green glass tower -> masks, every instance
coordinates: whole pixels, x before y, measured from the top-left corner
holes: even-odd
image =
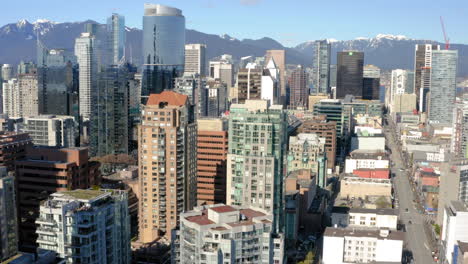
[[[245,104],[233,104],[230,111],[229,122],[229,134],[227,186],[227,203],[232,205],[253,206],[272,212],[274,216],[274,232],[282,232],[284,220],[283,200],[284,200],[283,190],[284,166],[285,162],[287,131],[287,124],[286,115],[281,105],[274,105],[270,106],[266,100],[246,100]]]

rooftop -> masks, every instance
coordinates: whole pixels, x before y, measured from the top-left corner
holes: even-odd
[[[376,209],[358,208],[350,208],[349,213],[357,213],[368,214],[387,215],[394,215],[396,216],[397,214],[394,209],[386,208]]]
[[[324,233],[324,237],[351,237],[349,236],[356,237],[373,237],[379,239],[386,240],[384,239],[391,240],[399,240],[403,241],[404,239],[405,233],[400,231],[388,231],[388,236],[382,236],[380,230],[369,230],[350,228],[337,228],[327,227]]]
[[[106,192],[97,190],[87,190],[77,189],[79,190],[66,191],[57,193],[53,196],[64,198],[68,198],[82,200],[91,200],[99,197],[106,194]]]
[[[224,206],[215,207],[211,208],[210,209],[218,213],[223,213],[236,211],[238,210],[228,205],[224,205]]]
[[[168,105],[175,106],[182,106],[186,104],[188,100],[188,96],[171,91],[164,91],[158,94],[150,94],[149,98],[146,104],[147,105],[159,105],[162,103],[167,103]]]

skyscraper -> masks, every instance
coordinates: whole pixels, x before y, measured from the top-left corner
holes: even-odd
[[[109,53],[108,55],[110,60],[109,64],[117,65],[123,57],[125,52],[125,17],[114,13],[107,20],[108,45]]]
[[[279,70],[280,92],[280,104],[286,105],[284,104],[288,103],[286,101],[287,97],[286,84],[286,61],[285,50],[267,50],[266,53],[265,57],[265,61],[267,62],[272,58],[273,58],[275,63]]]
[[[1,166],[0,169],[0,235],[0,262],[1,262],[17,254],[18,248],[18,237],[17,220],[16,201],[15,180],[13,172],[8,172],[6,167]]]
[[[415,74],[414,81],[414,89],[417,96],[418,107],[419,111],[423,112],[427,111],[426,106],[427,101],[426,94],[430,91],[431,79],[432,53],[432,52],[436,50],[440,50],[440,46],[433,44],[417,44],[415,47],[415,63],[414,70]]]
[[[97,89],[96,84],[97,70],[97,59],[95,45],[95,36],[88,32],[80,34],[82,35],[75,40],[75,53],[79,66],[79,111],[80,117],[84,120],[90,120],[93,114],[93,109],[96,105],[96,95]]]
[[[362,98],[363,86],[363,75],[364,53],[356,51],[346,51],[342,52],[338,52],[337,71],[337,77],[336,98],[342,99],[347,95],[353,95],[357,98]]]
[[[206,45],[202,44],[185,44],[185,58],[184,75],[193,75],[197,74],[203,77],[207,76],[206,71]]]
[[[315,42],[315,48],[314,61],[313,65],[315,78],[314,79],[314,86],[317,93],[328,94],[330,87],[330,71],[331,49],[331,44],[326,40],[319,40]]]
[[[63,115],[69,115],[78,117],[79,112],[78,99],[78,72],[76,68],[76,58],[66,50],[60,49],[48,49],[40,42],[38,42],[37,48],[38,57],[37,55],[38,66],[37,70],[38,78],[38,101],[40,114]]]
[[[37,241],[39,248],[55,251],[59,257],[63,258],[66,263],[91,263],[114,264],[126,264],[131,262],[130,233],[130,220],[128,210],[128,192],[121,190],[70,190],[52,193],[40,206],[40,213],[36,223],[38,227],[36,232],[38,236]],[[56,229],[63,232],[52,231]]]
[[[171,7],[157,4],[145,4],[144,8],[143,27],[143,72],[142,95],[147,96],[152,93],[159,93],[166,89],[173,89],[174,78],[182,75],[184,70],[185,34],[185,18],[182,14],[181,10]]]
[[[405,96],[406,95],[413,94],[414,88],[413,90],[414,80],[414,74],[410,71],[406,70],[396,69],[397,70],[392,70],[391,77],[390,96],[388,102],[389,106],[388,106],[391,112],[402,112],[403,106],[401,103]],[[416,102],[413,103],[416,104]],[[411,109],[414,110],[416,109]]]
[[[430,99],[428,113],[428,117],[430,122],[449,124],[452,124],[453,108],[455,103],[456,89],[456,78],[458,58],[458,50],[437,50],[432,52],[432,63],[430,72],[431,76],[430,87]]]
[[[102,156],[116,154],[127,154],[129,149],[128,143],[129,139],[129,121],[128,104],[129,97],[128,92],[131,67],[126,64],[120,64],[116,65],[109,65],[98,74],[96,99],[95,100],[96,104],[94,114],[91,120],[90,147],[90,156]]]
[[[198,126],[197,143],[197,205],[208,204],[226,203],[226,169],[228,146],[228,141],[227,124],[226,120],[218,119],[198,119],[197,122]]]
[[[309,89],[307,85],[307,78],[308,80],[307,74],[302,67],[303,66],[298,66],[292,73],[289,80],[290,93],[289,94],[289,107],[294,108],[298,107],[302,107],[307,108],[308,104]]]
[[[187,210],[191,210],[196,203],[196,177],[197,173],[196,154],[196,146],[197,128],[192,107],[189,103],[188,96],[169,91],[165,91],[159,94],[151,94],[142,111],[141,122],[138,133],[139,143],[139,165],[141,198],[139,212],[139,240],[143,243],[149,243],[164,236],[169,242],[171,238],[171,230],[178,226],[180,213]]]
[[[228,205],[251,206],[261,208],[274,215],[274,233],[281,232],[283,227],[283,179],[287,132],[286,128],[287,124],[286,115],[281,105],[274,105],[270,106],[266,100],[248,100],[243,104],[232,104],[229,119],[227,170],[227,192],[226,197]]]
[[[22,74],[17,78],[13,78],[3,84],[2,98],[3,102],[3,112],[11,117],[26,117],[36,115],[38,114],[38,95],[37,76],[34,72],[33,74]]]

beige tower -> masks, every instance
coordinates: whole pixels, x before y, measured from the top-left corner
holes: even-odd
[[[139,213],[139,237],[141,243],[148,243],[162,237],[170,241],[171,237],[171,230],[178,226],[180,213],[193,208],[196,202],[196,145],[197,127],[194,121],[194,115],[187,96],[170,91],[165,91],[159,94],[151,94],[141,113],[141,124],[138,131],[139,151],[139,178],[141,194]]]

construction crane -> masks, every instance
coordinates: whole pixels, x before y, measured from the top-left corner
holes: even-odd
[[[440,21],[444,37],[445,43],[445,49],[448,50],[450,46],[450,41],[448,37],[447,39],[447,36],[444,23],[443,18],[444,17],[440,16]]]

